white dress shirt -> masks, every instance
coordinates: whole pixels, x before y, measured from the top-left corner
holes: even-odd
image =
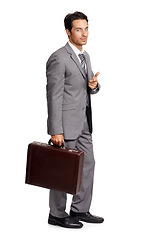
[[[68,43],[73,50],[79,60],[80,64],[81,63],[81,59],[79,58],[79,54],[84,54],[84,51],[83,46],[81,51],[76,47],[69,41]]]

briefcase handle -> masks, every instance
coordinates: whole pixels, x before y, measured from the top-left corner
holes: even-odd
[[[49,141],[48,141],[48,145],[65,149],[64,143],[62,142],[62,145],[61,146],[59,146],[52,143],[51,139],[49,139]],[[51,144],[52,143],[52,144]]]

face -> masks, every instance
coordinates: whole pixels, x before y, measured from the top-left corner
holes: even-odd
[[[79,20],[74,20],[72,24],[73,24],[73,26],[71,30],[71,32],[67,29],[66,28],[66,32],[69,37],[69,41],[74,45],[80,50],[81,50],[83,45],[86,45],[88,36],[88,22],[86,20],[82,19],[77,19]]]

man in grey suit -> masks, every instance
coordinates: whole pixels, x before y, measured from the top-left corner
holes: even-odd
[[[91,223],[101,223],[105,220],[103,218],[91,215],[89,211],[91,203],[92,195],[94,168],[95,163],[93,154],[92,135],[92,127],[91,104],[90,94],[94,94],[98,92],[100,88],[97,77],[100,73],[98,72],[94,75],[91,68],[90,58],[87,52],[83,50],[83,45],[87,44],[88,32],[88,19],[86,15],[80,12],[75,12],[66,16],[64,20],[65,27],[69,40],[67,44],[52,54],[48,60],[46,65],[47,87],[48,119],[48,132],[51,136],[51,141],[56,145],[60,146],[64,143],[65,147],[82,150],[84,153],[84,162],[82,184],[81,190],[77,195],[73,196],[70,213],[69,215],[65,212],[66,206],[66,201],[67,197],[66,193],[50,190],[50,200],[49,198],[50,212],[48,222],[50,224],[57,225],[68,228],[80,228],[84,225],[78,220]]]

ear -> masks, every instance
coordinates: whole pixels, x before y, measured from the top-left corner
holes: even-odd
[[[71,34],[69,30],[67,29],[66,28],[66,33],[68,36],[69,38]]]

